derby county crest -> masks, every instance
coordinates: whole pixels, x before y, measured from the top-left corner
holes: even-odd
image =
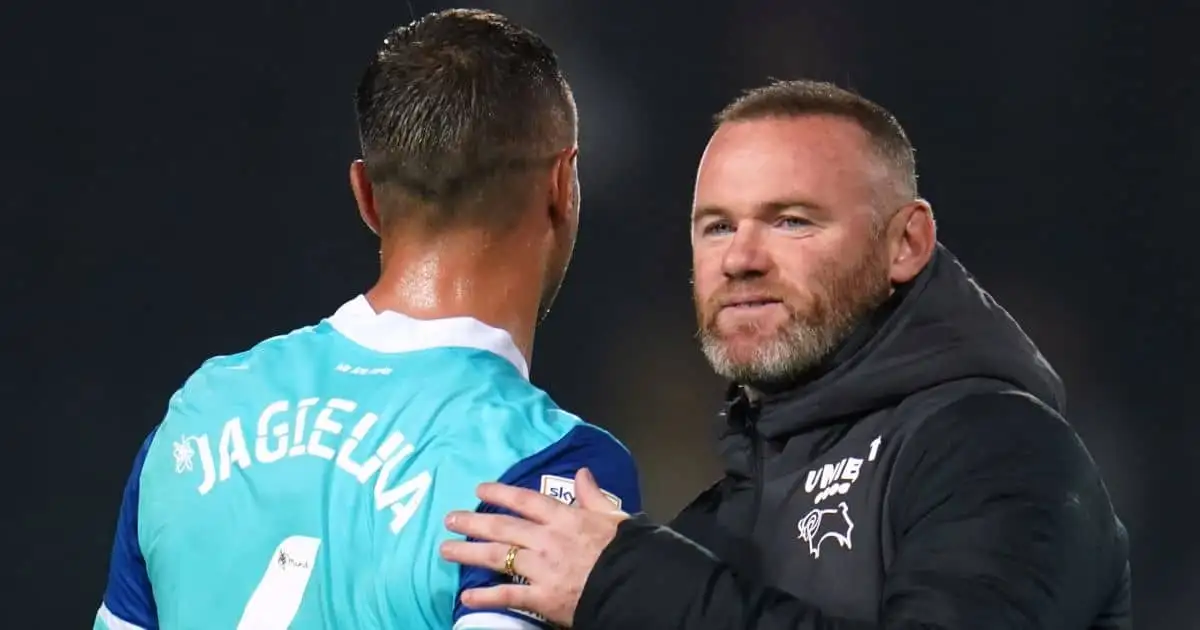
[[[811,553],[814,558],[819,558],[821,546],[827,539],[831,538],[846,549],[852,549],[851,534],[854,526],[848,514],[848,508],[845,502],[841,502],[835,509],[814,509],[798,522],[799,538],[807,542]]]

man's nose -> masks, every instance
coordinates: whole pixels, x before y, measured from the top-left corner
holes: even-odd
[[[766,246],[767,231],[756,221],[744,221],[738,224],[722,260],[722,271],[728,277],[741,277],[763,275],[769,271],[771,262]]]

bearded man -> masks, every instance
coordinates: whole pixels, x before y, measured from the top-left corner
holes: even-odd
[[[913,146],[893,115],[867,99],[825,83],[791,80],[751,91],[722,111],[699,168],[692,218],[695,300],[702,347],[715,371],[732,381],[725,418],[725,477],[693,501],[668,527],[614,510],[585,470],[575,480],[577,510],[527,490],[487,483],[479,497],[519,516],[451,513],[447,526],[484,542],[447,542],[442,554],[452,561],[516,573],[523,583],[465,591],[467,606],[528,609],[579,629],[807,630],[892,629],[1131,629],[1129,543],[1093,460],[1064,417],[1064,391],[1059,377],[1017,324],[937,241],[931,206],[918,196]]]

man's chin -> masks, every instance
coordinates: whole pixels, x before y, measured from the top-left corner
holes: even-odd
[[[763,338],[747,336],[740,336],[733,338],[720,338],[718,344],[722,353],[730,363],[741,365],[754,363],[763,353],[764,347],[769,344],[769,338]]]
[[[704,340],[704,351],[715,371],[723,377],[748,385],[775,385],[791,381],[815,361],[797,345],[796,340],[789,340],[782,333],[768,334],[759,331],[754,334],[742,334],[719,336],[710,333]]]
[[[710,358],[719,357],[718,363],[723,364],[725,370],[742,373],[748,370],[752,371],[764,361],[764,355],[772,354],[771,350],[778,350],[773,347],[771,336],[739,336],[734,338],[714,338],[709,350],[715,350]]]
[[[710,329],[714,338],[724,345],[764,344],[780,337],[784,327],[784,323],[766,325],[756,322],[745,322],[736,324],[719,325]]]

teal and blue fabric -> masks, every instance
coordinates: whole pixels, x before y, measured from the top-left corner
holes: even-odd
[[[515,610],[467,610],[458,599],[462,589],[507,581],[496,572],[452,566],[437,555],[440,543],[454,536],[443,527],[444,514],[455,509],[485,509],[474,495],[478,483],[496,480],[533,489],[571,503],[575,471],[588,466],[620,509],[633,513],[641,509],[636,469],[628,451],[611,435],[558,408],[544,392],[530,384],[525,360],[507,333],[469,318],[418,320],[391,312],[376,313],[361,295],[315,326],[264,341],[245,353],[208,360],[170,400],[166,416],[137,453],[121,506],[106,589],[94,626],[105,630],[242,628],[258,630],[357,629],[534,629],[547,627],[538,617]]]

